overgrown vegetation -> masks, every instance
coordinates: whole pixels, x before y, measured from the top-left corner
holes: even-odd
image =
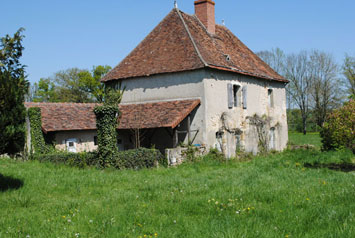
[[[247,117],[247,120],[249,120],[250,125],[254,127],[256,131],[258,138],[258,149],[259,153],[265,153],[269,151],[269,142],[270,144],[269,138],[269,134],[271,118],[267,117],[266,115],[260,116],[256,114],[250,117]]]
[[[80,169],[48,163],[38,163],[37,161],[19,162],[7,159],[0,161],[0,172],[10,181],[24,182],[22,186],[12,186],[4,192],[0,192],[0,237],[145,237],[213,237],[271,237],[355,237],[355,205],[353,201],[355,194],[355,177],[352,172],[348,173],[326,168],[326,164],[334,163],[339,164],[355,162],[351,151],[340,151],[322,152],[318,150],[297,150],[263,156],[258,156],[247,162],[227,161],[220,162],[218,153],[214,152],[194,163],[186,163],[176,168],[134,171],[130,170],[117,171],[113,170]],[[323,167],[304,167],[305,164],[316,165],[322,163]],[[301,144],[311,141],[304,135]]]
[[[41,109],[39,108],[29,108],[28,111],[28,117],[29,117],[31,132],[30,130],[31,136],[31,143],[30,154],[34,153],[43,154],[48,153],[50,150],[49,145],[46,145],[42,130]]]
[[[321,132],[322,141],[324,150],[332,150],[337,149],[348,148],[352,150],[355,155],[355,100],[351,100],[340,108],[332,112],[329,116],[327,121],[324,125],[323,129]]]
[[[24,37],[22,33],[24,29],[20,28],[12,37],[8,35],[0,39],[0,155],[6,153],[10,155],[14,155],[20,152],[22,152],[25,144],[25,119],[26,111],[24,106],[25,96],[27,92],[29,84],[25,77],[25,66],[20,63],[20,59],[22,56],[23,49],[22,42]]]
[[[98,152],[92,152],[72,153],[61,151],[54,151],[50,153],[42,154],[36,153],[31,156],[31,160],[36,160],[42,162],[51,162],[57,164],[65,164],[71,166],[82,168],[89,167],[103,168],[128,169],[132,169],[136,170],[146,168],[152,168],[160,166],[167,166],[167,161],[163,155],[158,150],[154,149],[139,148],[139,149],[130,150],[119,152],[113,154],[109,161],[107,160],[104,167],[102,163],[102,160],[98,154]]]
[[[106,167],[113,163],[115,156],[118,152],[117,143],[117,120],[119,111],[118,106],[102,105],[104,106],[99,106],[95,107],[94,112],[96,116],[96,120],[98,143],[98,154],[101,167]]]

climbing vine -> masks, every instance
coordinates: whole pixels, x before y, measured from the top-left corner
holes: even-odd
[[[98,106],[94,108],[94,112],[96,116],[96,120],[98,141],[98,147],[99,165],[104,168],[105,167],[110,167],[115,159],[115,155],[116,155],[118,151],[117,144],[117,133],[116,131],[118,123],[117,120],[119,112],[118,106],[108,105]]]
[[[28,114],[30,123],[31,143],[31,154],[33,153],[44,154],[49,152],[49,147],[46,145],[43,134],[42,129],[41,113],[41,109],[39,108],[29,108],[28,110]]]
[[[270,126],[271,118],[265,115],[264,115],[260,117],[259,115],[255,114],[254,116],[248,117],[246,118],[250,121],[250,125],[254,126],[256,129],[257,134],[258,138],[258,148],[260,153],[265,153],[268,151],[269,147],[269,130]]]

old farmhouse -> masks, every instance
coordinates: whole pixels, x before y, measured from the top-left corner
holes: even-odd
[[[225,26],[215,24],[215,2],[211,0],[195,0],[195,15],[186,14],[175,7],[143,41],[121,62],[101,80],[108,86],[114,86],[121,84],[126,88],[120,108],[122,112],[118,129],[118,145],[121,150],[133,148],[136,141],[135,137],[139,128],[141,145],[149,147],[153,145],[162,151],[168,148],[174,148],[181,144],[191,144],[208,148],[216,148],[229,157],[234,156],[237,149],[256,153],[259,149],[260,141],[260,132],[250,118],[257,115],[266,122],[262,132],[266,138],[268,149],[283,150],[286,146],[288,139],[287,127],[285,86],[288,82],[265,63],[249,49],[229,30]],[[86,151],[96,149],[96,131],[95,116],[92,110],[95,104],[47,103],[26,103],[27,107],[42,107],[42,126],[44,131],[53,137],[58,148],[74,151]]]

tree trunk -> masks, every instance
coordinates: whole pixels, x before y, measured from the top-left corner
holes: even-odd
[[[307,128],[306,130],[307,122],[307,118],[303,116],[302,118],[303,130],[303,134],[306,135],[307,133]]]

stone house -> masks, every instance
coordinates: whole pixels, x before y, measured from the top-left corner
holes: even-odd
[[[285,87],[288,81],[274,71],[248,48],[229,30],[225,26],[215,24],[215,3],[211,0],[195,0],[195,15],[186,14],[175,7],[141,43],[122,61],[105,76],[101,81],[111,88],[121,85],[126,88],[120,107],[122,114],[118,130],[120,149],[132,148],[139,130],[139,141],[142,146],[154,146],[162,151],[168,148],[176,148],[180,143],[219,149],[228,157],[233,157],[238,149],[258,153],[261,136],[266,139],[268,149],[283,150],[286,146],[288,139],[288,131],[286,111],[286,96]],[[94,149],[95,121],[92,104],[64,104],[52,106],[48,104],[28,104],[27,106],[38,106],[42,107],[43,126],[46,130],[46,118],[58,118],[57,125],[52,126],[58,146],[64,148],[76,143],[81,144],[78,133],[90,135],[88,150]],[[255,115],[266,118],[261,135],[249,118]],[[54,128],[70,117],[73,124],[78,124],[66,130]],[[54,107],[61,108],[69,107],[68,111],[63,109],[64,114],[71,110],[74,112],[69,117],[56,115]],[[44,108],[52,108],[48,114]],[[83,110],[79,114],[74,110]]]

